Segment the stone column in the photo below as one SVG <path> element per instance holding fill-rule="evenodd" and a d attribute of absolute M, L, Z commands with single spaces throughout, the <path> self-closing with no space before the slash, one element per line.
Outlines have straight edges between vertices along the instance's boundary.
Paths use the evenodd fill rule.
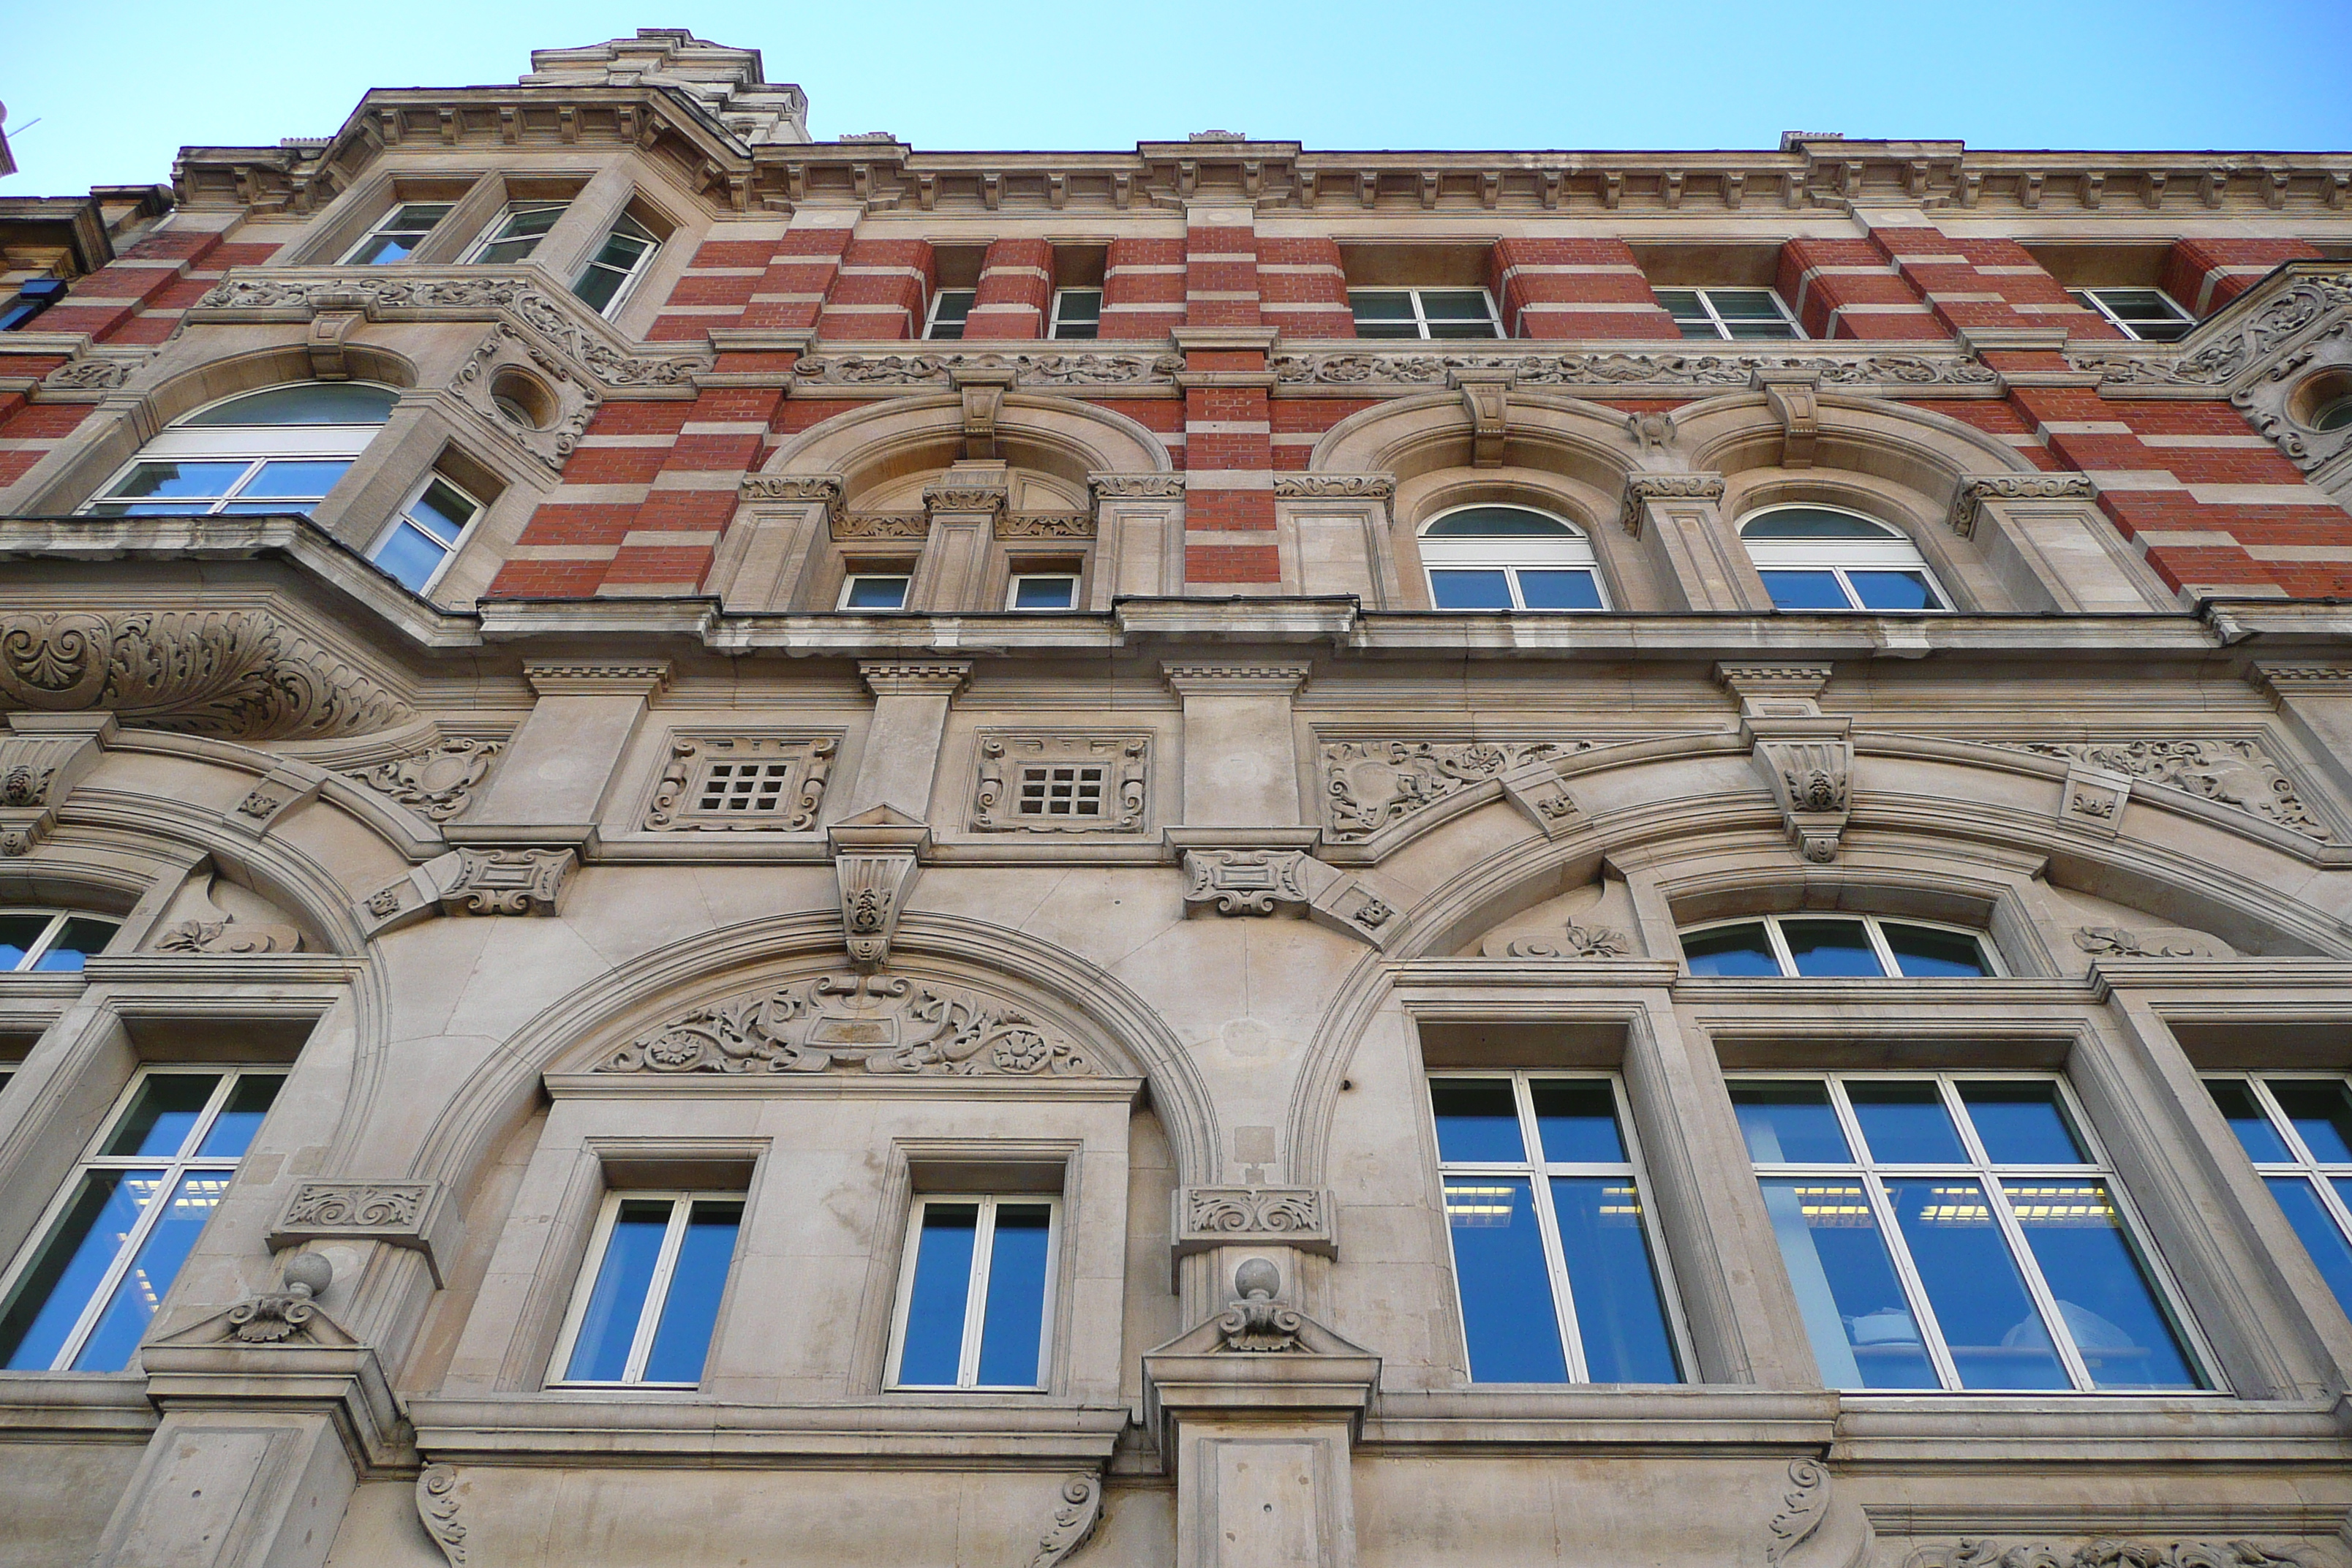
<path fill-rule="evenodd" d="M 927 818 L 950 702 L 971 670 L 969 660 L 861 662 L 860 672 L 876 699 L 874 716 L 864 742 L 845 815 L 852 816 L 886 805 L 912 820 Z"/>
<path fill-rule="evenodd" d="M 1002 607 L 986 601 L 991 552 L 996 520 L 1007 506 L 1008 469 L 1002 461 L 967 461 L 953 465 L 942 479 L 923 492 L 929 522 L 928 539 L 909 589 L 909 609 L 938 614 L 958 614 Z"/>

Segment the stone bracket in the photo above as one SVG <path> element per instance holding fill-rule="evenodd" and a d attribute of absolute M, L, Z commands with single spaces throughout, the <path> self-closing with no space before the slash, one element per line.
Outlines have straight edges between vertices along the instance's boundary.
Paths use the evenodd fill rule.
<path fill-rule="evenodd" d="M 950 368 L 949 380 L 961 398 L 962 458 L 968 461 L 993 461 L 999 458 L 996 426 L 1006 391 L 1013 385 L 1016 372 L 1011 365 L 957 365 Z"/>
<path fill-rule="evenodd" d="M 1225 1246 L 1258 1244 L 1286 1247 L 1336 1258 L 1336 1198 L 1330 1189 L 1306 1187 L 1237 1186 L 1181 1186 L 1171 1194 L 1171 1235 L 1176 1258 Z"/>
<path fill-rule="evenodd" d="M 1557 838 L 1583 825 L 1583 816 L 1551 760 L 1538 758 L 1499 776 L 1498 782 L 1509 802 L 1522 811 L 1548 838 Z"/>
<path fill-rule="evenodd" d="M 884 804 L 833 826 L 827 835 L 836 875 L 845 945 L 852 964 L 862 973 L 871 973 L 887 964 L 894 932 L 932 840 L 928 826 Z"/>
<path fill-rule="evenodd" d="M 363 311 L 357 310 L 321 310 L 311 319 L 304 339 L 313 377 L 321 380 L 342 380 L 350 378 L 345 345 L 352 331 L 366 319 Z"/>
<path fill-rule="evenodd" d="M 1757 733 L 1752 741 L 1751 760 L 1771 790 L 1791 839 L 1806 860 L 1819 865 L 1835 861 L 1849 817 L 1853 747 L 1845 719 L 1817 721 L 1801 730 L 1791 721 L 1773 727 L 1781 738 L 1770 739 Z"/>
<path fill-rule="evenodd" d="M 1364 876 L 1342 872 L 1318 860 L 1306 849 L 1269 842 L 1237 842 L 1244 837 L 1231 830 L 1169 829 L 1167 838 L 1177 848 L 1187 882 L 1183 899 L 1185 916 L 1262 917 L 1278 914 L 1303 917 L 1377 948 L 1386 948 L 1402 928 L 1398 899 L 1381 896 L 1383 890 Z M 1313 829 L 1250 836 L 1262 840 L 1316 838 Z"/>
<path fill-rule="evenodd" d="M 1790 468 L 1810 468 L 1813 464 L 1819 432 L 1818 374 L 1813 372 L 1759 369 L 1753 373 L 1751 384 L 1765 395 L 1768 404 L 1783 428 L 1783 448 L 1780 466 Z"/>
<path fill-rule="evenodd" d="M 443 1261 L 457 1219 L 446 1184 L 433 1181 L 320 1179 L 298 1182 L 272 1225 L 266 1240 L 273 1253 L 310 1243 L 373 1242 L 415 1250 L 424 1257 L 437 1288 L 444 1283 Z"/>
<path fill-rule="evenodd" d="M 1496 468 L 1503 465 L 1509 413 L 1509 398 L 1517 373 L 1508 366 L 1457 367 L 1449 372 L 1449 384 L 1462 394 L 1472 429 L 1473 467 Z"/>
<path fill-rule="evenodd" d="M 357 913 L 371 938 L 436 912 L 453 915 L 541 915 L 553 913 L 580 857 L 574 847 L 480 846 L 467 845 L 428 861 L 361 901 Z"/>
<path fill-rule="evenodd" d="M 6 714 L 6 729 L 0 731 L 0 857 L 26 855 L 54 826 L 58 807 L 118 731 L 113 713 L 104 711 L 62 714 L 17 711 Z"/>

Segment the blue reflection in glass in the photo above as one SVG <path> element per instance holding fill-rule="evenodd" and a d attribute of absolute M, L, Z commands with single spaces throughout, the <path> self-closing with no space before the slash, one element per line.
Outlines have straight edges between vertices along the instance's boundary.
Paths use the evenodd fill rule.
<path fill-rule="evenodd" d="M 184 1178 L 147 1235 L 70 1369 L 79 1372 L 116 1372 L 126 1368 L 210 1215 L 229 1184 L 230 1173 L 194 1173 Z"/>
<path fill-rule="evenodd" d="M 977 1383 L 984 1387 L 1034 1387 L 1041 1382 L 1039 1362 L 1043 1330 L 1051 1210 L 1046 1205 L 1002 1203 L 997 1204 L 982 1335 Z"/>
<path fill-rule="evenodd" d="M 1474 1382 L 1560 1383 L 1568 1376 L 1529 1182 L 1522 1176 L 1447 1176 L 1444 1180 L 1445 1205 Z"/>
<path fill-rule="evenodd" d="M 1847 1083 L 1848 1093 L 1872 1156 L 1878 1163 L 1894 1164 L 1964 1163 L 1969 1159 L 1933 1080 L 1857 1080 Z"/>
<path fill-rule="evenodd" d="M 1909 570 L 1850 570 L 1847 576 L 1863 605 L 1867 609 L 1888 611 L 1939 610 L 1944 607 L 1921 572 Z"/>
<path fill-rule="evenodd" d="M 646 1295 L 665 1237 L 672 1205 L 667 1199 L 627 1199 L 621 1203 L 564 1376 L 569 1381 L 618 1382 L 625 1375 L 627 1360 L 643 1312 Z"/>
<path fill-rule="evenodd" d="M 2285 1142 L 2258 1102 L 2251 1085 L 2241 1079 L 2208 1080 L 2207 1088 L 2251 1160 L 2259 1163 L 2287 1162 L 2294 1158 Z"/>
<path fill-rule="evenodd" d="M 2352 1247 L 2307 1180 L 2300 1177 L 2270 1177 L 2265 1180 L 2285 1216 L 2303 1242 L 2319 1273 L 2347 1313 L 2352 1313 Z M 2352 1184 L 2339 1181 L 2338 1188 Z"/>
<path fill-rule="evenodd" d="M 245 1155 L 285 1079 L 278 1074 L 248 1073 L 241 1077 L 207 1131 L 197 1152 L 199 1157 L 231 1159 Z"/>
<path fill-rule="evenodd" d="M 1511 1082 L 1497 1079 L 1433 1079 L 1431 1088 L 1441 1159 L 1445 1162 L 1519 1163 L 1527 1159 Z"/>
<path fill-rule="evenodd" d="M 1591 571 L 1561 569 L 1521 569 L 1518 573 L 1519 588 L 1527 608 L 1539 610 L 1599 610 L 1602 605 L 1595 576 Z"/>
<path fill-rule="evenodd" d="M 243 498 L 268 497 L 310 498 L 325 496 L 352 465 L 352 459 L 278 459 L 265 463 L 257 474 L 240 489 L 239 494 Z"/>
<path fill-rule="evenodd" d="M 657 1328 L 642 1376 L 649 1383 L 699 1384 L 738 1236 L 743 1205 L 734 1200 L 700 1200 L 694 1202 L 669 1281 Z"/>
<path fill-rule="evenodd" d="M 1601 1383 L 1672 1383 L 1680 1376 L 1636 1191 L 1631 1177 L 1554 1177 L 1550 1186 L 1589 1379 Z"/>
<path fill-rule="evenodd" d="M 163 1170 L 90 1172 L 35 1265 L 21 1281 L 5 1318 L 0 1318 L 0 1351 L 9 1370 L 47 1370 L 51 1364 L 147 1205 L 160 1193 L 165 1173 Z"/>
<path fill-rule="evenodd" d="M 2072 1385 L 1989 1205 L 1981 1184 L 1968 1178 L 1937 1177 L 1887 1183 L 1887 1191 L 1896 1219 L 1964 1386 L 1970 1389 L 2065 1389 Z"/>
<path fill-rule="evenodd" d="M 1760 1180 L 1764 1198 L 1824 1382 L 1831 1387 L 1852 1389 L 1937 1388 L 1938 1384 L 1861 1180 L 1844 1177 L 1778 1177 Z"/>
<path fill-rule="evenodd" d="M 192 1131 L 204 1107 L 220 1079 L 214 1074 L 154 1073 L 146 1078 L 101 1152 L 110 1156 L 168 1156 L 177 1153 Z"/>
<path fill-rule="evenodd" d="M 1556 1163 L 1624 1163 L 1627 1157 L 1618 1124 L 1613 1092 L 1606 1079 L 1536 1079 L 1530 1085 L 1543 1160 Z"/>
<path fill-rule="evenodd" d="M 1497 569 L 1433 569 L 1430 573 L 1433 605 L 1442 610 L 1507 610 L 1514 607 L 1505 570 Z"/>
<path fill-rule="evenodd" d="M 2204 1385 L 2189 1363 L 2101 1181 L 2026 1179 L 2001 1184 L 2057 1305 L 2059 1315 L 2097 1387 L 2116 1390 L 2194 1389 Z"/>
<path fill-rule="evenodd" d="M 1751 1158 L 1759 1163 L 1853 1163 L 1843 1131 L 1829 1100 L 1826 1086 L 1817 1081 L 1751 1081 L 1730 1084 L 1730 1095 Z"/>
<path fill-rule="evenodd" d="M 918 1243 L 918 1255 L 901 1350 L 898 1381 L 901 1384 L 950 1386 L 957 1384 L 978 1221 L 978 1205 L 968 1203 L 929 1203 L 925 1205 Z"/>
<path fill-rule="evenodd" d="M 1959 1095 L 1990 1160 L 1997 1164 L 2076 1164 L 2087 1163 L 2084 1152 L 2058 1104 L 2056 1084 L 2047 1081 L 1963 1081 L 1958 1085 Z"/>
<path fill-rule="evenodd" d="M 2340 1080 L 2273 1080 L 2270 1085 L 2273 1094 L 2315 1160 L 2323 1163 L 2352 1163 L 2352 1103 L 2347 1103 L 2347 1085 Z"/>
<path fill-rule="evenodd" d="M 1882 977 L 1885 972 L 1860 921 L 1840 919 L 1787 919 L 1780 923 L 1797 973 L 1805 977 Z"/>
<path fill-rule="evenodd" d="M 1769 569 L 1759 571 L 1776 610 L 1846 610 L 1852 606 L 1834 573 L 1827 570 Z"/>
<path fill-rule="evenodd" d="M 1748 922 L 1701 932 L 1685 934 L 1681 940 L 1687 966 L 1693 975 L 1741 976 L 1779 976 L 1781 972 L 1762 922 Z"/>

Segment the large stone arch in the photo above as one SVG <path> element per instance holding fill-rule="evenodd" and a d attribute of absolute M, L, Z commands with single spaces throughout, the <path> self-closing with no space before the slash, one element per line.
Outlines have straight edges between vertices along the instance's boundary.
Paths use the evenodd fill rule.
<path fill-rule="evenodd" d="M 909 475 L 944 468 L 962 457 L 965 433 L 961 396 L 947 393 L 917 395 L 869 404 L 829 418 L 779 447 L 761 471 L 767 476 L 839 475 L 849 503 Z M 1076 399 L 1006 392 L 992 422 L 997 449 L 1011 466 L 1047 474 L 1083 491 L 1091 473 L 1164 473 L 1173 467 L 1167 447 L 1139 422 L 1110 409 Z"/>

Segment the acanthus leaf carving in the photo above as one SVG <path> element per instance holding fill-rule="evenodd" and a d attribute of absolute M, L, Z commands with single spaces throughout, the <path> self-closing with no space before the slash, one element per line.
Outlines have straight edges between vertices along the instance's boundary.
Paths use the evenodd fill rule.
<path fill-rule="evenodd" d="M 2095 957 L 2203 958 L 2221 955 L 2221 949 L 2212 940 L 2199 933 L 2178 930 L 2146 933 L 2121 926 L 2079 927 L 2071 938 L 2078 949 Z"/>
<path fill-rule="evenodd" d="M 1281 1281 L 1278 1269 L 1265 1258 L 1248 1258 L 1234 1272 L 1236 1297 L 1213 1322 L 1223 1351 L 1246 1354 L 1286 1354 L 1302 1352 L 1301 1334 L 1306 1323 L 1302 1313 L 1275 1299 Z"/>
<path fill-rule="evenodd" d="M 1762 353 L 1712 353 L 1639 351 L 1522 355 L 1339 351 L 1275 354 L 1269 364 L 1279 384 L 1444 384 L 1456 372 L 1496 366 L 1508 367 L 1517 385 L 1611 389 L 1632 385 L 1746 387 L 1759 371 L 1814 374 L 1824 386 L 1993 386 L 1997 374 L 1970 357 L 1876 353 L 1853 358 Z"/>
<path fill-rule="evenodd" d="M 1395 478 L 1389 474 L 1297 473 L 1275 475 L 1273 490 L 1277 499 L 1391 500 L 1395 493 Z"/>
<path fill-rule="evenodd" d="M 2316 840 L 2330 841 L 2334 837 L 2298 794 L 2294 783 L 2260 744 L 2249 739 L 2196 739 L 2002 744 L 2002 748 L 2072 763 L 2179 791 L 2221 805 L 2232 807 Z"/>
<path fill-rule="evenodd" d="M 2003 1547 L 1997 1539 L 1963 1537 L 1954 1542 L 1919 1546 L 1904 1558 L 1903 1568 L 2305 1568 L 2304 1560 L 2292 1554 L 2274 1552 L 2247 1539 L 2222 1542 L 2175 1539 L 2139 1541 L 2101 1536 L 2068 1552 L 2048 1543 L 2028 1542 Z"/>
<path fill-rule="evenodd" d="M 242 923 L 228 916 L 217 921 L 183 920 L 165 929 L 152 944 L 155 952 L 216 956 L 239 956 L 298 952 L 302 944 L 301 932 L 294 926 L 274 923 Z"/>
<path fill-rule="evenodd" d="M 454 1568 L 463 1568 L 467 1561 L 467 1537 L 469 1531 L 462 1518 L 462 1500 L 458 1492 L 459 1472 L 451 1466 L 436 1464 L 425 1467 L 418 1476 L 415 1497 L 416 1510 L 426 1532 Z"/>
<path fill-rule="evenodd" d="M 471 792 L 484 781 L 494 760 L 504 751 L 504 742 L 450 736 L 425 749 L 365 768 L 348 771 L 343 776 L 389 797 L 436 823 L 446 822 L 461 813 L 469 803 Z"/>
<path fill-rule="evenodd" d="M 1070 1477 L 1061 1487 L 1059 1503 L 1026 1568 L 1055 1568 L 1091 1539 L 1101 1520 L 1103 1503 L 1101 1480 L 1091 1473 Z"/>
<path fill-rule="evenodd" d="M 1767 1563 L 1775 1567 L 1818 1531 L 1828 1511 L 1830 1478 L 1825 1467 L 1812 1458 L 1801 1458 L 1790 1461 L 1786 1471 L 1789 1486 L 1780 1508 L 1768 1523 L 1769 1539 L 1765 1553 Z"/>
<path fill-rule="evenodd" d="M 920 540 L 927 536 L 930 527 L 929 513 L 922 511 L 905 512 L 843 512 L 834 514 L 830 521 L 830 535 L 835 541 L 887 539 L 900 540 Z"/>
<path fill-rule="evenodd" d="M 1834 862 L 1849 816 L 1853 749 L 1850 739 L 1841 735 L 1795 739 L 1756 739 L 1751 755 L 1755 767 L 1763 773 L 1781 813 L 1784 825 L 1803 858 L 1817 865 Z"/>
<path fill-rule="evenodd" d="M 874 1075 L 1070 1077 L 1095 1076 L 1098 1070 L 1082 1048 L 1018 1008 L 940 984 L 901 977 L 854 974 L 824 976 L 695 1009 L 607 1056 L 593 1070 L 604 1073 L 815 1073 L 858 1068 Z"/>
<path fill-rule="evenodd" d="M 1188 1187 L 1181 1191 L 1179 1240 L 1213 1237 L 1223 1240 L 1265 1237 L 1286 1240 L 1328 1238 L 1330 1194 L 1318 1188 L 1232 1187 Z"/>
<path fill-rule="evenodd" d="M 998 515 L 995 525 L 995 536 L 1001 540 L 1025 539 L 1091 539 L 1097 535 L 1097 520 L 1092 512 L 1004 512 Z"/>
<path fill-rule="evenodd" d="M 854 386 L 950 386 L 960 373 L 1009 369 L 1017 386 L 1102 386 L 1171 380 L 1183 364 L 1177 354 L 1104 352 L 1026 353 L 870 353 L 841 352 L 799 358 L 793 367 L 795 380 L 804 384 Z"/>
<path fill-rule="evenodd" d="M 1536 935 L 1509 938 L 1505 944 L 1506 956 L 1516 958 L 1562 959 L 1608 959 L 1633 956 L 1634 948 L 1632 937 L 1619 929 L 1605 927 L 1583 927 L 1569 923 L 1560 937 Z"/>
<path fill-rule="evenodd" d="M 1620 515 L 1620 524 L 1625 533 L 1638 538 L 1642 531 L 1645 506 L 1650 501 L 1675 500 L 1720 501 L 1726 492 L 1726 481 L 1720 473 L 1635 472 L 1626 475 Z"/>
<path fill-rule="evenodd" d="M 1429 808 L 1464 790 L 1496 779 L 1529 763 L 1549 760 L 1590 748 L 1592 742 L 1481 742 L 1452 743 L 1395 740 L 1324 742 L 1320 757 L 1327 832 L 1336 842 L 1367 839 L 1392 823 Z"/>
<path fill-rule="evenodd" d="M 1173 472 L 1132 474 L 1094 473 L 1087 476 L 1089 488 L 1097 500 L 1181 500 L 1185 494 L 1183 475 Z"/>

